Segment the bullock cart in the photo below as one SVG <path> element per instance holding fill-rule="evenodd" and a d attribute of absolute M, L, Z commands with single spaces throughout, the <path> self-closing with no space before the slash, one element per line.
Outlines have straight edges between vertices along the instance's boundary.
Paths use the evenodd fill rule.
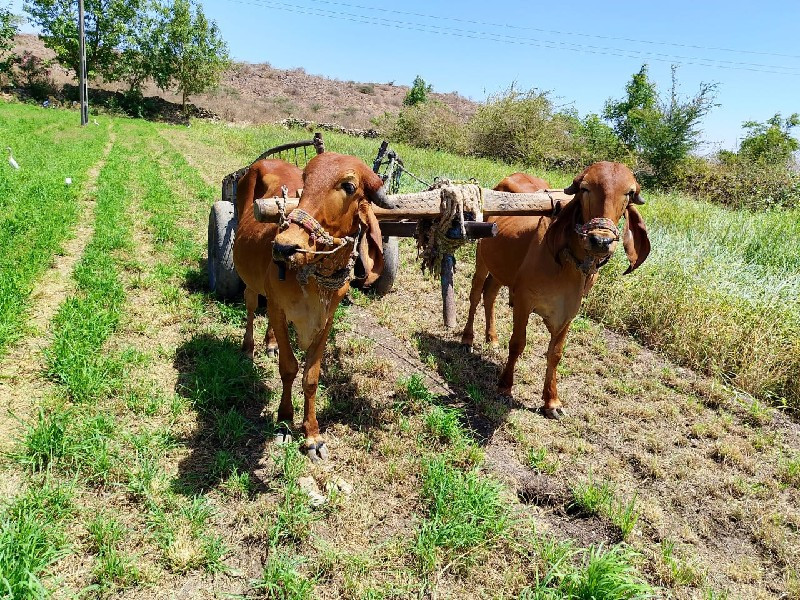
<path fill-rule="evenodd" d="M 416 237 L 418 250 L 424 268 L 440 276 L 443 303 L 443 319 L 446 327 L 455 328 L 457 324 L 453 282 L 455 267 L 455 249 L 467 240 L 496 236 L 497 224 L 485 221 L 487 217 L 520 215 L 537 216 L 555 216 L 573 196 L 561 190 L 543 190 L 533 193 L 512 193 L 483 188 L 476 183 L 454 183 L 447 180 L 439 180 L 423 192 L 399 194 L 388 185 L 388 199 L 395 207 L 390 209 L 373 206 L 373 210 L 380 223 L 382 234 L 393 237 Z M 254 216 L 260 222 L 281 223 L 300 201 L 289 197 L 284 193 L 283 197 L 254 199 Z M 377 173 L 385 153 L 391 166 L 392 155 L 387 153 L 384 141 L 374 167 Z M 389 264 L 396 270 L 396 254 Z"/>
<path fill-rule="evenodd" d="M 238 224 L 236 209 L 237 183 L 251 167 L 247 166 L 223 177 L 221 199 L 215 202 L 210 211 L 208 226 L 208 260 L 207 264 L 210 290 L 220 299 L 232 300 L 241 298 L 245 286 L 234 268 L 233 259 L 233 245 Z M 302 168 L 311 157 L 326 151 L 322 134 L 317 132 L 312 139 L 292 142 L 268 149 L 253 162 L 267 158 L 279 158 Z M 374 163 L 374 171 L 383 178 L 390 193 L 399 189 L 401 175 L 404 171 L 402 160 L 383 142 Z M 397 237 L 393 234 L 383 236 L 385 262 L 384 271 L 380 278 L 372 284 L 371 289 L 381 295 L 388 293 L 393 286 L 399 262 L 399 250 Z M 358 263 L 355 268 L 356 276 L 364 268 Z M 358 278 L 353 282 L 358 286 Z"/>

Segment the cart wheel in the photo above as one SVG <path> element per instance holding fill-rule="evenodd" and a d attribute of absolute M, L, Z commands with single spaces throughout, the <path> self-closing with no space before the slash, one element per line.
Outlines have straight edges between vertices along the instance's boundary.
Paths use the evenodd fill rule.
<path fill-rule="evenodd" d="M 399 264 L 399 241 L 397 237 L 383 237 L 383 243 L 384 265 L 383 271 L 377 280 L 373 283 L 371 287 L 379 296 L 383 296 L 390 292 L 394 284 Z"/>
<path fill-rule="evenodd" d="M 208 226 L 208 262 L 209 288 L 219 299 L 230 300 L 239 298 L 243 290 L 243 283 L 235 269 L 233 261 L 233 245 L 237 223 L 234 213 L 234 206 L 231 202 L 218 201 L 211 207 Z"/>
<path fill-rule="evenodd" d="M 366 290 L 373 291 L 381 296 L 385 295 L 392 289 L 396 276 L 397 270 L 399 263 L 399 245 L 397 237 L 389 237 L 383 236 L 384 267 L 382 273 L 377 280 L 370 285 Z M 359 256 L 354 267 L 354 277 L 351 281 L 351 287 L 359 289 L 365 289 L 363 284 L 366 273 L 363 265 Z"/>

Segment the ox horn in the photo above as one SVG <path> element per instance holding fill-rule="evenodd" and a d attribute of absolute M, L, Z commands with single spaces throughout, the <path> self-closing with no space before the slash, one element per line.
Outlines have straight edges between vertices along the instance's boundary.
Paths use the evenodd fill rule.
<path fill-rule="evenodd" d="M 381 187 L 374 191 L 368 192 L 368 196 L 371 202 L 382 208 L 389 209 L 394 209 L 397 207 L 395 203 L 391 201 L 387 195 L 385 190 L 385 186 L 381 186 Z"/>
<path fill-rule="evenodd" d="M 644 198 L 641 194 L 640 192 L 636 192 L 631 200 L 632 203 L 638 205 L 644 205 L 646 202 Z"/>

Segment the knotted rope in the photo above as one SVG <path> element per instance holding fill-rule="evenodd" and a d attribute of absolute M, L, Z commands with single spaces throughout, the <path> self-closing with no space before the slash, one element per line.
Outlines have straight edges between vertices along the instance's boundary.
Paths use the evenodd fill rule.
<path fill-rule="evenodd" d="M 465 222 L 465 207 L 476 207 L 480 211 L 483 205 L 482 188 L 473 180 L 463 183 L 442 179 L 437 181 L 429 189 L 441 189 L 441 203 L 439 218 L 420 221 L 417 231 L 417 254 L 420 259 L 423 272 L 427 271 L 433 277 L 439 277 L 441 268 L 441 260 L 446 255 L 453 255 L 467 240 Z M 452 235 L 451 229 L 456 229 L 456 235 Z"/>

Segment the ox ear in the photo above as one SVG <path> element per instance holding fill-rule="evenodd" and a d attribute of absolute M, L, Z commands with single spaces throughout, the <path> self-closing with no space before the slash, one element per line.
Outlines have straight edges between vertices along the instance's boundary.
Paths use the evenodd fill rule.
<path fill-rule="evenodd" d="M 646 259 L 650 252 L 651 246 L 645 224 L 641 215 L 634 206 L 629 205 L 625 212 L 625 224 L 623 232 L 623 245 L 630 263 L 624 274 L 631 273 L 641 265 Z"/>
<path fill-rule="evenodd" d="M 564 189 L 564 193 L 571 195 L 577 194 L 580 188 L 580 185 L 589 168 L 588 166 L 583 172 L 574 178 L 571 185 Z"/>
<path fill-rule="evenodd" d="M 580 198 L 575 198 L 571 199 L 559 213 L 548 229 L 546 235 L 546 243 L 548 248 L 554 257 L 557 263 L 561 264 L 559 256 L 562 250 L 568 246 L 570 234 L 574 231 L 575 226 L 581 214 L 582 207 Z"/>
<path fill-rule="evenodd" d="M 359 218 L 362 224 L 366 229 L 359 242 L 359 255 L 366 274 L 364 285 L 369 286 L 377 280 L 383 271 L 384 261 L 382 242 L 382 236 L 377 218 L 368 202 L 361 202 L 359 206 Z"/>

